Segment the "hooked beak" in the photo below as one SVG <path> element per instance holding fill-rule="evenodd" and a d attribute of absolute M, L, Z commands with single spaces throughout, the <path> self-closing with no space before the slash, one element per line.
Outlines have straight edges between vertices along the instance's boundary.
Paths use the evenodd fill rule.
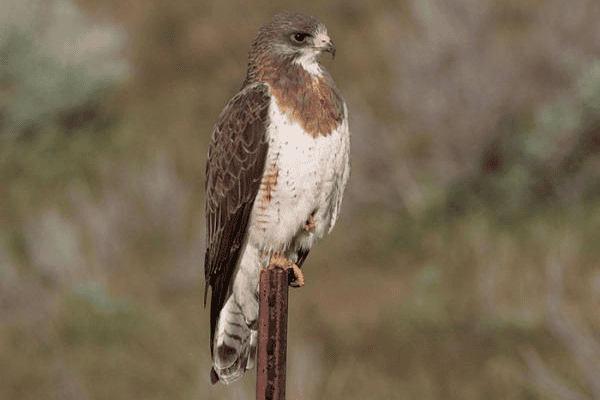
<path fill-rule="evenodd" d="M 335 58 L 336 51 L 336 47 L 332 40 L 330 39 L 328 35 L 324 34 L 319 34 L 316 38 L 316 47 L 322 52 L 328 52 L 332 54 L 332 58 Z"/>
<path fill-rule="evenodd" d="M 330 52 L 332 55 L 332 59 L 335 59 L 336 51 L 336 47 L 334 43 L 330 40 L 326 45 L 322 51 L 325 52 Z"/>

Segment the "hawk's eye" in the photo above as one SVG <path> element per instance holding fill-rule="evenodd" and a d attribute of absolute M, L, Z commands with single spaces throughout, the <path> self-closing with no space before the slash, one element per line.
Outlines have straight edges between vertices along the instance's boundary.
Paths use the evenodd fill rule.
<path fill-rule="evenodd" d="M 304 42 L 306 38 L 310 36 L 310 34 L 306 33 L 299 32 L 292 35 L 292 38 L 294 42 L 300 43 Z"/>

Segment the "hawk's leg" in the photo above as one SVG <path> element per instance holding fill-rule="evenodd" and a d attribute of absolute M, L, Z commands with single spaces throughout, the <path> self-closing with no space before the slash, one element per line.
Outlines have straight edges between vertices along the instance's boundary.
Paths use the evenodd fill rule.
<path fill-rule="evenodd" d="M 280 253 L 276 251 L 271 257 L 269 268 L 280 268 L 287 271 L 289 271 L 291 268 L 294 279 L 290 281 L 289 285 L 293 287 L 302 287 L 304 284 L 304 276 L 300 268 L 295 264 L 290 261 L 284 256 Z"/>
<path fill-rule="evenodd" d="M 315 229 L 316 227 L 316 222 L 313 216 L 314 215 L 310 215 L 303 229 L 308 232 L 309 232 Z"/>

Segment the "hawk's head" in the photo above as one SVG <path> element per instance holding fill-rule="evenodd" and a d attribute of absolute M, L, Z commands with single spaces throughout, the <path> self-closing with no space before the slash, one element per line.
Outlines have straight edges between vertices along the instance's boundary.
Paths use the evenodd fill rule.
<path fill-rule="evenodd" d="M 321 68 L 319 64 L 320 55 L 324 52 L 328 52 L 335 56 L 336 47 L 327 34 L 327 27 L 313 16 L 297 11 L 286 11 L 275 15 L 271 21 L 261 27 L 253 44 L 249 57 L 249 69 L 280 65 L 281 61 L 286 60 L 291 61 L 300 65 L 313 76 L 321 76 Z"/>

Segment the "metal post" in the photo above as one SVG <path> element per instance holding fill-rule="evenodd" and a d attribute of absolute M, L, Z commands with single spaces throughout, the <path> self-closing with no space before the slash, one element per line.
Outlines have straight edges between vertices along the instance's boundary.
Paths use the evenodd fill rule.
<path fill-rule="evenodd" d="M 270 268 L 260 270 L 258 332 L 257 369 L 256 400 L 285 400 L 286 374 L 288 291 L 288 271 L 280 268 Z"/>

